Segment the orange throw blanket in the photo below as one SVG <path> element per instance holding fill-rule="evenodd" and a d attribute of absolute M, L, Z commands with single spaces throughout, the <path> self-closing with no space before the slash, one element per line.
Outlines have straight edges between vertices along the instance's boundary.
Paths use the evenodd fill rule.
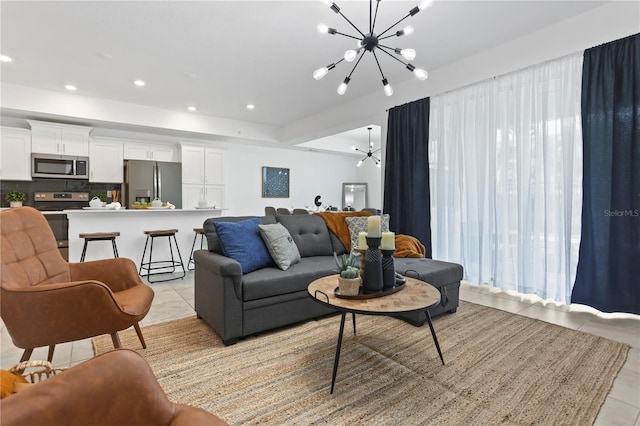
<path fill-rule="evenodd" d="M 317 212 L 313 213 L 322 217 L 330 230 L 335 234 L 346 248 L 347 252 L 351 252 L 351 239 L 347 223 L 345 218 L 348 217 L 370 216 L 371 212 Z"/>
<path fill-rule="evenodd" d="M 399 234 L 395 236 L 395 244 L 396 250 L 393 256 L 396 257 L 423 258 L 425 257 L 426 249 L 424 245 L 416 238 L 408 235 Z"/>

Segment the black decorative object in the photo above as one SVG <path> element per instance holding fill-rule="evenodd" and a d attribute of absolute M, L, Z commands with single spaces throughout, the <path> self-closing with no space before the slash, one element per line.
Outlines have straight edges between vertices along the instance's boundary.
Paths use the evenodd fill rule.
<path fill-rule="evenodd" d="M 383 283 L 383 287 L 384 291 L 392 289 L 396 285 L 396 281 L 395 268 L 393 256 L 395 250 L 386 250 L 381 250 L 382 254 L 382 267 Z"/>
<path fill-rule="evenodd" d="M 262 197 L 267 198 L 289 198 L 289 194 L 290 172 L 288 168 L 284 168 L 262 167 Z"/>
<path fill-rule="evenodd" d="M 382 292 L 383 288 L 382 262 L 381 252 L 379 248 L 382 238 L 380 237 L 366 237 L 368 247 L 365 254 L 365 260 L 363 282 L 363 292 L 366 294 Z"/>
<path fill-rule="evenodd" d="M 316 207 L 320 207 L 322 203 L 320 200 L 321 200 L 321 196 L 319 195 L 317 195 L 314 200 L 314 204 Z"/>
<path fill-rule="evenodd" d="M 340 60 L 318 69 L 313 72 L 313 76 L 317 81 L 324 77 L 342 61 L 351 62 L 357 60 L 351 71 L 336 90 L 339 95 L 345 94 L 354 71 L 362 59 L 366 52 L 371 52 L 374 58 L 381 75 L 385 95 L 390 96 L 394 93 L 382 70 L 376 52 L 381 52 L 401 63 L 420 80 L 424 80 L 429 76 L 426 71 L 398 58 L 397 55 L 409 61 L 415 60 L 416 54 L 414 49 L 391 47 L 381 43 L 386 39 L 410 34 L 414 31 L 412 25 L 399 30 L 392 31 L 398 24 L 422 10 L 430 6 L 433 0 L 424 0 L 417 6 L 411 9 L 406 15 L 382 32 L 376 33 L 375 28 L 380 0 L 376 0 L 375 14 L 373 10 L 373 1 L 369 0 L 369 26 L 363 31 L 354 25 L 341 11 L 340 7 L 333 2 L 329 2 L 331 10 L 343 17 L 359 34 L 353 35 L 340 32 L 323 24 L 318 25 L 318 32 L 334 35 L 338 35 L 357 40 L 357 50 L 351 49 L 346 51 L 344 55 Z"/>

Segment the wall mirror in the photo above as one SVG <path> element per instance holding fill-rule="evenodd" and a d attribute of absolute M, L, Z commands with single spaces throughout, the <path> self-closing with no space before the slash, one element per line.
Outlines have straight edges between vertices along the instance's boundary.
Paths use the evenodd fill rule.
<path fill-rule="evenodd" d="M 342 208 L 349 210 L 359 211 L 368 206 L 368 190 L 367 183 L 342 183 Z"/>

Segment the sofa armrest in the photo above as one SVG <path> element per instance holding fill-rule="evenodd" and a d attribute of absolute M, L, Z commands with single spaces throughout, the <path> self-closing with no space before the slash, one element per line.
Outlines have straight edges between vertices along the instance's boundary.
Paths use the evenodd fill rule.
<path fill-rule="evenodd" d="M 195 294 L 195 309 L 198 317 L 203 319 L 222 339 L 225 344 L 231 344 L 238 340 L 243 334 L 243 321 L 242 276 L 240 264 L 234 260 L 207 250 L 199 250 L 194 252 L 195 270 L 194 290 Z"/>

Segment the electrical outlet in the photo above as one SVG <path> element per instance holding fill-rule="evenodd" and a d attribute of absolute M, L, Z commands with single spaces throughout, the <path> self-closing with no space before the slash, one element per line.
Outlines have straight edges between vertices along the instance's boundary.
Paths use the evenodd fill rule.
<path fill-rule="evenodd" d="M 105 192 L 107 193 L 106 194 L 107 198 L 112 198 L 112 192 L 113 191 L 109 190 Z"/>

